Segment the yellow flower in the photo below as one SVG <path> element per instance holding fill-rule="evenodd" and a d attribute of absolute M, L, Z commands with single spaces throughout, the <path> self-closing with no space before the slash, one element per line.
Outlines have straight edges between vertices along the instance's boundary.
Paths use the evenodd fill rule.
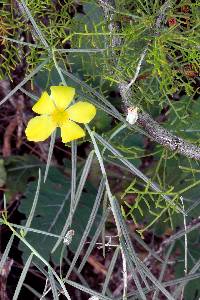
<path fill-rule="evenodd" d="M 72 101 L 74 97 L 75 93 L 75 89 L 73 87 L 63 86 L 51 86 L 51 95 L 49 96 L 47 92 L 43 92 L 40 98 L 37 102 L 32 108 L 34 112 L 40 115 L 33 118 L 29 121 L 25 132 L 28 140 L 31 141 L 37 142 L 46 140 L 53 132 L 57 127 L 61 127 L 61 132 L 62 142 L 66 143 L 71 141 L 85 136 L 84 130 L 77 124 L 75 122 L 86 124 L 90 122 L 94 117 L 96 113 L 96 109 L 95 106 L 87 102 L 80 101 L 76 103 L 69 107 L 69 105 Z"/>

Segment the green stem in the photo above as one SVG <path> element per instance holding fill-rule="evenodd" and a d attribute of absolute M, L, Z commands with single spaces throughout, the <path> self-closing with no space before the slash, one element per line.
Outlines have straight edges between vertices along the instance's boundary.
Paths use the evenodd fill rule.
<path fill-rule="evenodd" d="M 52 55 L 54 63 L 54 64 L 61 79 L 63 85 L 66 86 L 67 86 L 65 79 L 57 62 L 55 54 L 55 50 L 52 50 Z"/>

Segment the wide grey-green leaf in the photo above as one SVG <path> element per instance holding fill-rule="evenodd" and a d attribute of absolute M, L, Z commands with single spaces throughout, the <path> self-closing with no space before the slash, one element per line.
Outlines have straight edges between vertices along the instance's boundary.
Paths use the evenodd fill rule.
<path fill-rule="evenodd" d="M 55 167 L 51 167 L 48 176 L 46 183 L 41 183 L 40 192 L 34 216 L 31 225 L 32 228 L 39 229 L 47 232 L 46 236 L 29 231 L 26 236 L 27 241 L 46 259 L 49 260 L 51 251 L 57 239 L 48 235 L 47 233 L 60 234 L 68 216 L 70 205 L 70 197 L 65 196 L 70 194 L 70 182 L 68 177 L 62 173 Z M 69 247 L 74 252 L 75 252 L 81 239 L 82 234 L 88 221 L 96 196 L 91 189 L 87 190 L 87 185 L 82 193 L 81 198 L 75 213 L 74 216 L 71 229 L 75 230 L 75 234 Z M 24 213 L 27 218 L 31 209 L 36 189 L 37 182 L 31 182 L 27 187 L 25 195 L 25 199 L 23 199 L 19 208 L 20 212 Z M 100 210 L 96 217 L 91 231 L 90 236 L 95 232 L 100 219 Z M 23 254 L 23 259 L 25 260 L 28 254 L 28 250 L 24 244 L 20 243 L 19 247 Z M 60 252 L 60 248 L 58 248 L 56 252 L 52 254 L 52 259 L 57 263 L 59 262 Z M 25 224 L 25 220 L 23 224 Z"/>

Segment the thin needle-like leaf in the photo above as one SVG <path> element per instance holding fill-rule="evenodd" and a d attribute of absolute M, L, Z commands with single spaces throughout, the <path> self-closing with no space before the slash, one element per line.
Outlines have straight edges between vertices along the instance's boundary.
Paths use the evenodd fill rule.
<path fill-rule="evenodd" d="M 14 239 L 14 235 L 12 234 L 9 240 L 2 256 L 0 262 L 0 274 L 1 274 L 3 267 L 8 257 L 9 253 L 10 250 Z"/>
<path fill-rule="evenodd" d="M 4 224 L 7 225 L 14 234 L 16 236 L 31 250 L 33 254 L 47 266 L 52 272 L 59 283 L 63 291 L 63 293 L 66 297 L 69 300 L 71 300 L 71 297 L 69 295 L 63 282 L 59 277 L 52 267 L 51 266 L 40 254 L 29 242 L 14 229 L 6 219 L 4 219 Z"/>
<path fill-rule="evenodd" d="M 44 183 L 45 183 L 47 178 L 50 165 L 52 157 L 54 147 L 55 143 L 56 135 L 56 128 L 53 133 L 51 135 L 50 145 L 49 148 L 47 161 L 45 170 L 44 179 Z"/>
<path fill-rule="evenodd" d="M 110 211 L 108 208 L 103 215 L 96 231 L 92 239 L 86 252 L 78 269 L 79 274 L 82 270 L 85 264 L 86 263 L 89 256 L 96 244 L 98 238 L 104 226 L 110 212 Z"/>
<path fill-rule="evenodd" d="M 26 262 L 22 272 L 20 276 L 19 280 L 16 287 L 14 295 L 12 299 L 15 300 L 17 300 L 19 295 L 24 281 L 30 266 L 32 259 L 34 254 L 32 253 L 31 253 Z"/>
<path fill-rule="evenodd" d="M 105 180 L 103 177 L 100 183 L 98 192 L 96 198 L 94 202 L 94 205 L 89 218 L 87 225 L 83 233 L 81 240 L 77 249 L 74 257 L 71 264 L 66 276 L 67 279 L 69 277 L 78 258 L 84 245 L 88 235 L 91 229 L 95 218 L 101 201 L 103 194 L 105 186 Z"/>
<path fill-rule="evenodd" d="M 37 291 L 29 285 L 25 283 L 23 283 L 23 286 L 27 288 L 31 293 L 39 299 L 41 299 L 42 295 Z M 41 300 L 47 300 L 47 298 L 43 297 L 43 299 Z"/>
<path fill-rule="evenodd" d="M 43 45 L 47 48 L 49 48 L 49 46 L 41 31 L 35 21 L 31 14 L 31 13 L 26 4 L 24 0 L 21 0 L 21 4 L 22 4 L 24 10 L 33 26 L 33 27 L 35 30 L 35 31 L 40 39 Z"/>
<path fill-rule="evenodd" d="M 13 95 L 24 85 L 36 74 L 46 65 L 49 60 L 49 58 L 46 59 L 39 65 L 28 75 L 13 89 L 0 101 L 0 105 L 4 104 L 9 98 Z"/>
<path fill-rule="evenodd" d="M 121 212 L 119 213 L 119 210 L 116 209 L 116 205 L 117 201 L 113 196 L 109 185 L 105 168 L 100 151 L 98 147 L 95 139 L 94 134 L 90 129 L 88 125 L 85 125 L 93 143 L 94 148 L 96 155 L 98 159 L 102 174 L 105 178 L 106 182 L 106 188 L 108 196 L 109 201 L 111 206 L 111 208 L 115 221 L 115 222 L 117 229 L 118 235 L 120 238 L 120 244 L 121 242 L 122 232 L 121 223 L 120 225 L 119 215 L 121 216 Z M 143 292 L 139 281 L 136 274 L 134 274 L 136 280 L 135 282 L 137 287 L 141 293 L 141 297 L 143 300 L 147 299 L 146 298 Z M 142 271 L 138 267 L 138 272 L 142 275 Z M 135 262 L 137 265 L 137 261 L 135 258 Z M 145 280 L 144 275 L 143 278 L 144 282 Z"/>
<path fill-rule="evenodd" d="M 96 296 L 100 299 L 105 300 L 113 300 L 112 298 L 105 296 L 97 292 L 95 292 L 95 291 L 80 284 L 70 280 L 65 280 L 65 282 L 69 285 L 78 289 L 79 289 L 79 290 L 91 295 L 92 296 Z"/>
<path fill-rule="evenodd" d="M 104 295 L 106 294 L 106 290 L 108 286 L 110 279 L 113 273 L 113 270 L 115 266 L 117 258 L 119 253 L 120 248 L 119 246 L 116 248 L 111 261 L 107 272 L 105 280 L 103 286 L 102 290 L 102 294 Z"/>
<path fill-rule="evenodd" d="M 33 219 L 34 215 L 38 200 L 40 188 L 41 180 L 41 171 L 39 168 L 38 176 L 38 180 L 37 187 L 31 210 L 29 214 L 28 218 L 24 227 L 25 227 L 24 232 L 23 230 L 24 237 L 27 233 L 27 229 L 26 228 L 29 228 L 31 225 L 31 223 Z"/>
<path fill-rule="evenodd" d="M 79 202 L 87 177 L 91 166 L 94 154 L 94 151 L 91 151 L 86 161 L 82 174 L 80 178 L 79 184 L 77 188 L 75 199 L 74 208 L 73 206 L 72 217 L 74 213 Z M 51 252 L 54 253 L 57 248 L 60 244 L 62 242 L 63 238 L 68 230 L 70 224 L 70 220 L 71 216 L 69 214 L 61 232 L 60 237 L 55 244 Z"/>
<path fill-rule="evenodd" d="M 10 38 L 9 37 L 0 35 L 0 39 L 1 38 L 4 40 L 11 41 L 9 42 L 20 44 L 18 45 L 23 45 L 35 48 L 42 48 L 42 45 L 38 44 L 36 44 L 25 42 L 23 41 Z"/>
<path fill-rule="evenodd" d="M 70 216 L 69 222 L 71 226 L 72 223 L 72 219 L 75 202 L 76 186 L 76 182 L 77 164 L 77 141 L 72 141 L 71 146 L 71 180 L 71 198 L 70 207 L 69 218 Z"/>
<path fill-rule="evenodd" d="M 119 113 L 117 109 L 103 96 L 94 89 L 87 84 L 83 81 L 82 81 L 71 73 L 66 70 L 65 70 L 61 68 L 61 71 L 66 75 L 79 84 L 83 87 L 87 89 L 88 91 L 99 99 L 118 115 L 119 115 Z"/>
<path fill-rule="evenodd" d="M 197 274 L 192 274 L 176 279 L 170 281 L 162 282 L 162 285 L 164 288 L 169 287 L 175 286 L 179 284 L 181 284 L 185 285 L 189 282 L 193 280 L 198 279 L 200 278 L 200 273 L 195 273 Z M 138 300 L 138 298 L 140 295 L 138 291 L 136 292 L 132 292 L 127 295 L 128 297 L 128 299 L 133 300 L 133 299 Z M 148 293 L 155 290 L 155 286 L 151 286 L 150 289 L 144 288 L 143 290 L 146 295 Z M 118 300 L 122 300 L 122 298 L 120 297 L 116 299 Z M 174 297 L 173 299 L 175 299 Z"/>
<path fill-rule="evenodd" d="M 97 138 L 109 151 L 115 155 L 115 157 L 119 159 L 124 165 L 128 167 L 128 168 L 133 174 L 137 176 L 145 182 L 150 185 L 152 189 L 156 191 L 161 193 L 161 195 L 167 202 L 171 202 L 172 201 L 167 195 L 163 194 L 162 193 L 161 189 L 158 186 L 158 185 L 153 182 L 145 175 L 130 162 L 125 158 L 124 158 L 122 154 L 117 150 L 108 142 L 99 135 L 96 133 L 94 133 L 95 138 Z M 180 208 L 176 206 L 176 209 L 180 212 L 184 213 Z"/>
<path fill-rule="evenodd" d="M 49 281 L 50 283 L 53 296 L 53 299 L 55 300 L 59 300 L 58 292 L 56 286 L 54 277 L 51 271 L 51 270 L 48 271 L 49 275 Z"/>
<path fill-rule="evenodd" d="M 171 244 L 169 248 L 165 257 L 164 263 L 163 263 L 159 278 L 160 283 L 163 279 L 164 274 L 168 263 L 169 258 L 171 254 L 172 250 L 174 246 L 174 242 L 173 244 Z M 156 300 L 159 294 L 158 290 L 156 288 L 156 292 L 155 290 L 152 300 Z"/>

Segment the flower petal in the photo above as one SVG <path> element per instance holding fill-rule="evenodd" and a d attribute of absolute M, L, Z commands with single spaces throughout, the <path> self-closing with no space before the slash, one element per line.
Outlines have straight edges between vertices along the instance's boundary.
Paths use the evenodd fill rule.
<path fill-rule="evenodd" d="M 61 110 L 62 110 L 66 109 L 73 99 L 75 94 L 75 90 L 73 87 L 63 86 L 52 86 L 50 87 L 51 93 L 51 97 L 55 103 L 57 108 Z"/>
<path fill-rule="evenodd" d="M 76 122 L 85 124 L 90 122 L 94 117 L 96 113 L 96 109 L 95 106 L 87 102 L 84 102 L 80 101 L 68 108 L 67 111 L 68 114 L 70 119 Z"/>
<path fill-rule="evenodd" d="M 49 116 L 39 116 L 32 118 L 28 123 L 25 133 L 27 137 L 28 140 L 31 141 L 37 142 L 46 140 L 56 128 L 56 123 L 51 120 L 53 119 Z"/>
<path fill-rule="evenodd" d="M 71 121 L 66 121 L 64 125 L 61 128 L 61 132 L 62 142 L 65 143 L 69 142 L 71 141 L 85 136 L 85 132 L 84 131 L 80 126 L 75 123 Z"/>
<path fill-rule="evenodd" d="M 32 108 L 33 111 L 39 114 L 50 114 L 55 110 L 55 106 L 53 102 L 47 92 L 43 92 L 41 96 L 34 106 Z"/>

